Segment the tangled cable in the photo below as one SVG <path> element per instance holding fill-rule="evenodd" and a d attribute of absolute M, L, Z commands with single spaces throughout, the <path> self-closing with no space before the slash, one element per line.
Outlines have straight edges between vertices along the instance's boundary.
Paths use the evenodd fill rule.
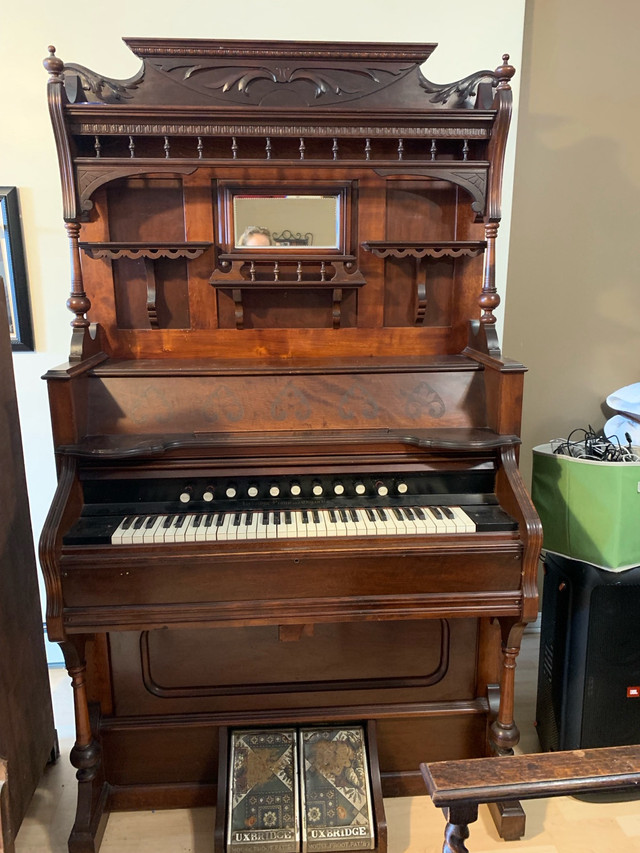
<path fill-rule="evenodd" d="M 588 429 L 578 428 L 574 429 L 566 439 L 555 439 L 550 442 L 552 451 L 557 454 L 570 456 L 587 460 L 607 462 L 640 462 L 640 456 L 633 451 L 630 434 L 624 433 L 629 445 L 625 446 L 621 444 L 617 436 L 607 437 L 598 433 L 589 425 Z M 580 438 L 575 438 L 576 434 L 581 434 Z"/>

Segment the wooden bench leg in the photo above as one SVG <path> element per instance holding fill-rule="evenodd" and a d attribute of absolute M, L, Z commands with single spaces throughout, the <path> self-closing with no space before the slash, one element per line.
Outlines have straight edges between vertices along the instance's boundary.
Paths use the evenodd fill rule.
<path fill-rule="evenodd" d="M 445 830 L 445 838 L 442 850 L 442 853 L 469 853 L 464 842 L 469 836 L 468 824 L 477 820 L 478 814 L 478 804 L 474 803 L 462 803 L 450 807 L 444 810 L 447 817 L 447 824 Z"/>

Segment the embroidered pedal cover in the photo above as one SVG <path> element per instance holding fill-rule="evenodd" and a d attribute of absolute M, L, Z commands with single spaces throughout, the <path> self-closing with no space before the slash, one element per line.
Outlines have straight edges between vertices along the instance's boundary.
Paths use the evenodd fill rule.
<path fill-rule="evenodd" d="M 257 853 L 267 850 L 274 853 L 298 853 L 300 846 L 296 736 L 295 730 L 262 730 L 233 730 L 231 734 L 229 800 L 227 831 L 227 848 L 235 853 Z"/>
<path fill-rule="evenodd" d="M 300 751 L 302 846 L 303 853 L 318 853 L 322 851 L 351 850 L 369 850 L 376 846 L 364 731 L 362 727 L 344 728 L 332 727 L 319 729 L 301 729 L 300 734 Z"/>

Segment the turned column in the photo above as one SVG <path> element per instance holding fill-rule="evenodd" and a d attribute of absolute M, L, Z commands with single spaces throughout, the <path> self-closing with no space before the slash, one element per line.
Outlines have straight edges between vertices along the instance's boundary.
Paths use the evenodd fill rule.
<path fill-rule="evenodd" d="M 503 657 L 500 686 L 500 702 L 496 720 L 492 724 L 490 730 L 490 738 L 498 754 L 512 754 L 513 750 L 520 738 L 520 732 L 514 721 L 515 680 L 516 660 L 520 650 L 520 646 L 525 624 L 520 622 L 514 624 L 511 620 L 499 620 L 503 637 L 502 642 L 502 653 Z"/>

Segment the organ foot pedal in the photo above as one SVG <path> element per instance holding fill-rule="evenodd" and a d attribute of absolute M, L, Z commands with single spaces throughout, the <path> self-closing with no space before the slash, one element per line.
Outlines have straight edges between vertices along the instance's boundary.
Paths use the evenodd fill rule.
<path fill-rule="evenodd" d="M 221 732 L 221 766 L 226 768 L 226 779 L 219 780 L 215 843 L 216 853 L 329 853 L 333 851 L 386 851 L 386 829 L 375 743 L 374 725 L 234 729 Z"/>

